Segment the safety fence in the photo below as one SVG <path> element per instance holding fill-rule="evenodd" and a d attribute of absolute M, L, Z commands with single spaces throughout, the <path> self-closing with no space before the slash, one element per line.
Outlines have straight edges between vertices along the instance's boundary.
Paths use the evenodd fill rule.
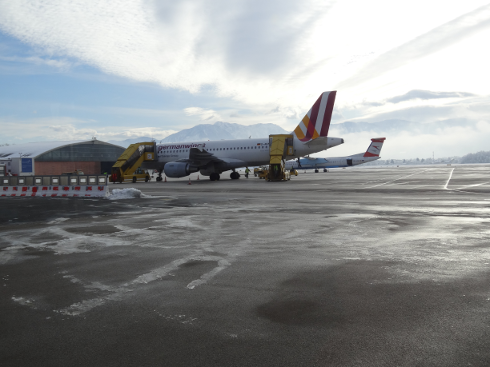
<path fill-rule="evenodd" d="M 71 175 L 51 176 L 7 176 L 0 178 L 0 197 L 31 197 L 35 196 L 42 197 L 105 197 L 108 193 L 108 177 L 104 175 L 91 175 L 87 176 L 77 175 Z"/>

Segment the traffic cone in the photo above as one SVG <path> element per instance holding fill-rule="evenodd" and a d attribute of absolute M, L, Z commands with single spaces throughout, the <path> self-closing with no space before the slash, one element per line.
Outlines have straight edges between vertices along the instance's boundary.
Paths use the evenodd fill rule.
<path fill-rule="evenodd" d="M 191 180 L 189 176 L 189 180 L 188 185 L 191 185 Z"/>
<path fill-rule="evenodd" d="M 167 182 L 166 175 L 165 178 L 164 182 Z"/>
<path fill-rule="evenodd" d="M 199 180 L 199 176 L 198 174 L 197 180 Z"/>

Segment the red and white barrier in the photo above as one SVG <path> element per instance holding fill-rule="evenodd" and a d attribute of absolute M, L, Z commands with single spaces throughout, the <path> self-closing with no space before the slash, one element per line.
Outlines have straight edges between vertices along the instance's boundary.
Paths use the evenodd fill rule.
<path fill-rule="evenodd" d="M 108 186 L 102 186 L 89 185 L 85 186 L 3 186 L 0 192 L 0 197 L 106 197 L 109 193 Z"/>

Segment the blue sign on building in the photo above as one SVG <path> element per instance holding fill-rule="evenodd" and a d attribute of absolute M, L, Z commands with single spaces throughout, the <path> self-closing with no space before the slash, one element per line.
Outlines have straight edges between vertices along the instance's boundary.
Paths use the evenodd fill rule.
<path fill-rule="evenodd" d="M 22 158 L 21 164 L 22 168 L 22 172 L 28 172 L 32 173 L 33 171 L 32 162 L 32 158 Z"/>

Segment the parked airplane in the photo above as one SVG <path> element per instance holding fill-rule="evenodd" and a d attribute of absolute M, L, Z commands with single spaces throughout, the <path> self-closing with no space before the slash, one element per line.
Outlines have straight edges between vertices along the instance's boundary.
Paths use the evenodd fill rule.
<path fill-rule="evenodd" d="M 286 169 L 315 169 L 316 172 L 323 167 L 325 173 L 327 168 L 348 167 L 374 161 L 380 158 L 379 154 L 380 154 L 383 144 L 386 138 L 371 138 L 371 143 L 365 153 L 361 153 L 346 157 L 320 158 L 312 158 L 308 157 L 296 160 L 296 161 L 291 160 L 286 162 Z"/>
<path fill-rule="evenodd" d="M 229 175 L 233 179 L 237 179 L 241 176 L 234 170 L 241 167 L 254 166 L 269 164 L 270 159 L 269 150 L 269 137 L 257 139 L 246 139 L 211 141 L 188 143 L 157 144 L 157 162 L 145 162 L 141 167 L 151 169 L 157 169 L 159 173 L 157 181 L 163 180 L 161 175 L 163 171 L 167 177 L 184 177 L 198 171 L 205 176 L 209 176 L 212 181 L 219 180 L 222 172 L 229 170 L 234 171 Z M 310 154 L 322 151 L 344 143 L 342 138 L 327 137 L 336 95 L 336 91 L 322 93 L 315 103 L 293 132 L 294 157 L 298 158 Z"/>

